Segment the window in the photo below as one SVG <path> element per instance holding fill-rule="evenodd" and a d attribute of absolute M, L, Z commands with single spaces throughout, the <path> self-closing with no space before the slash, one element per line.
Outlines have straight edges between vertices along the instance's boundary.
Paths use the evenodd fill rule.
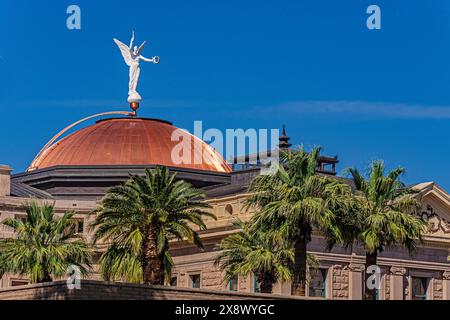
<path fill-rule="evenodd" d="M 261 291 L 260 285 L 257 279 L 256 275 L 253 275 L 253 288 L 255 293 L 260 293 Z"/>
<path fill-rule="evenodd" d="M 309 291 L 309 296 L 312 297 L 320 297 L 325 298 L 326 296 L 326 282 L 327 270 L 325 269 L 312 269 L 311 271 L 310 269 Z"/>
<path fill-rule="evenodd" d="M 15 215 L 15 219 L 18 220 L 22 221 L 22 223 L 26 223 L 27 221 L 27 216 L 25 215 Z"/>
<path fill-rule="evenodd" d="M 193 288 L 199 288 L 201 287 L 201 283 L 200 278 L 201 280 L 200 274 L 192 274 L 194 275 L 190 275 L 190 280 L 192 289 Z"/>
<path fill-rule="evenodd" d="M 83 234 L 84 232 L 84 220 L 81 219 L 76 221 L 76 227 L 75 232 L 78 234 Z"/>
<path fill-rule="evenodd" d="M 177 276 L 173 276 L 170 280 L 170 284 L 169 285 L 173 287 L 176 287 L 177 285 Z"/>
<path fill-rule="evenodd" d="M 412 277 L 412 300 L 426 300 L 427 298 L 427 291 L 428 283 L 427 278 L 417 277 Z"/>
<path fill-rule="evenodd" d="M 229 290 L 232 291 L 238 291 L 238 278 L 239 280 L 238 276 L 236 276 L 232 278 L 229 283 Z"/>
<path fill-rule="evenodd" d="M 29 282 L 26 280 L 11 280 L 11 285 L 12 287 L 19 286 L 28 285 Z"/>
<path fill-rule="evenodd" d="M 362 282 L 362 294 L 363 298 L 366 294 L 368 294 L 372 292 L 372 290 L 369 290 L 366 283 L 367 279 L 363 273 Z M 373 293 L 375 294 L 375 300 L 381 300 L 381 287 L 383 286 L 382 277 L 380 279 L 380 287 L 378 288 L 373 289 Z"/>
<path fill-rule="evenodd" d="M 233 213 L 233 209 L 232 205 L 228 204 L 225 206 L 225 212 L 229 214 L 230 215 L 234 214 Z"/>

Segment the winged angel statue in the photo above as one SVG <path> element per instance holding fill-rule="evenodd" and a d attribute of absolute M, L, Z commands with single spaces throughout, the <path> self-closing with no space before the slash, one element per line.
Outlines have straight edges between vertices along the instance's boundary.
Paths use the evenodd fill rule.
<path fill-rule="evenodd" d="M 152 57 L 154 58 L 148 59 L 141 55 L 143 49 L 146 43 L 145 40 L 139 47 L 133 46 L 135 34 L 133 30 L 131 41 L 129 46 L 114 38 L 114 42 L 117 44 L 126 63 L 129 67 L 129 85 L 128 102 L 130 103 L 135 102 L 139 103 L 142 99 L 137 91 L 137 87 L 140 75 L 140 61 L 151 62 L 158 64 L 161 59 L 157 56 Z"/>

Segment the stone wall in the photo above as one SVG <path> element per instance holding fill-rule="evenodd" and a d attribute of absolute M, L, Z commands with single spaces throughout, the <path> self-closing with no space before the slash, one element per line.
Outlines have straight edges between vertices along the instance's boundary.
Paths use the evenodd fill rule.
<path fill-rule="evenodd" d="M 203 270 L 202 275 L 202 288 L 209 289 L 221 289 L 224 285 L 222 272 L 212 265 L 209 265 Z"/>
<path fill-rule="evenodd" d="M 403 276 L 403 280 L 404 292 L 403 300 L 410 300 L 410 288 L 411 282 L 409 277 L 405 276 Z"/>
<path fill-rule="evenodd" d="M 225 237 L 236 232 L 230 226 L 230 221 L 236 218 L 248 221 L 252 212 L 244 210 L 243 204 L 244 198 L 243 194 L 225 198 L 209 200 L 219 220 L 213 221 L 207 218 L 208 230 L 200 233 L 205 248 L 201 250 L 194 246 L 182 241 L 171 243 L 171 251 L 175 263 L 173 274 L 177 279 L 177 287 L 188 290 L 192 287 L 190 276 L 199 274 L 201 278 L 200 288 L 208 290 L 221 290 L 229 293 L 229 285 L 223 282 L 223 274 L 214 264 L 218 251 L 217 244 Z M 443 299 L 450 300 L 450 267 L 448 263 L 448 250 L 450 242 L 438 243 L 437 239 L 428 238 L 426 246 L 417 248 L 413 256 L 401 248 L 393 248 L 385 251 L 378 257 L 378 264 L 381 268 L 384 276 L 380 298 L 388 300 L 405 299 L 410 299 L 410 277 L 415 275 L 429 279 L 431 285 L 429 292 L 430 299 Z M 314 230 L 312 242 L 308 244 L 308 251 L 316 256 L 319 262 L 319 267 L 327 270 L 326 297 L 332 299 L 362 299 L 365 256 L 365 251 L 356 245 L 350 251 L 338 246 L 331 251 L 324 251 L 325 243 L 323 237 Z M 96 207 L 96 203 L 91 201 L 56 200 L 55 205 L 57 214 L 70 210 L 76 210 L 76 219 L 84 219 L 85 231 L 84 235 L 89 242 L 93 233 L 88 232 L 89 219 L 87 215 Z M 30 199 L 0 196 L 0 220 L 24 215 L 22 204 Z M 238 293 L 254 292 L 253 276 L 239 277 Z M 0 281 L 0 287 L 7 287 L 27 278 L 7 274 Z M 290 283 L 275 283 L 273 290 L 274 294 L 290 295 Z M 0 237 L 11 237 L 13 234 L 9 228 L 0 225 Z M 94 268 L 94 273 L 89 275 L 89 280 L 99 280 L 99 275 Z M 231 210 L 226 210 L 227 206 L 231 206 Z M 43 199 L 37 202 L 44 203 Z M 361 266 L 354 269 L 356 265 Z M 395 268 L 395 273 L 391 272 Z"/>
<path fill-rule="evenodd" d="M 237 300 L 272 299 L 293 299 L 293 297 L 279 295 L 257 294 L 244 293 L 199 289 L 178 288 L 163 286 L 157 286 L 133 284 L 121 283 L 112 283 L 88 280 L 82 280 L 80 289 L 69 290 L 65 281 L 58 281 L 50 283 L 30 285 L 0 289 L 0 300 L 107 300 Z"/>
<path fill-rule="evenodd" d="M 391 287 L 390 278 L 390 274 L 386 273 L 384 276 L 385 282 L 385 300 L 391 300 Z"/>
<path fill-rule="evenodd" d="M 433 279 L 432 284 L 433 282 L 433 299 L 436 300 L 443 300 L 443 280 L 441 279 Z"/>
<path fill-rule="evenodd" d="M 333 279 L 332 283 L 332 297 L 335 298 L 343 299 L 347 299 L 349 295 L 349 271 L 348 266 L 338 265 L 334 265 L 332 271 L 332 275 Z"/>

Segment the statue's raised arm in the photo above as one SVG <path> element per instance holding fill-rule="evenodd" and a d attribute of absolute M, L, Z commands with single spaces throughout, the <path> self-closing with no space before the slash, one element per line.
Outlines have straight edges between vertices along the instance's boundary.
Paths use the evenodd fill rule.
<path fill-rule="evenodd" d="M 132 32 L 132 36 L 131 38 L 129 48 L 131 52 L 133 47 L 135 35 L 134 29 Z"/>

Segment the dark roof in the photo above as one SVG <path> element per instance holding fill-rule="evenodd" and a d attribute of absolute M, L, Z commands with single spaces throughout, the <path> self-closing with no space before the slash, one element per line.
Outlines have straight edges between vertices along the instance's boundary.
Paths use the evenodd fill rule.
<path fill-rule="evenodd" d="M 244 185 L 228 184 L 222 184 L 224 185 L 214 186 L 203 188 L 203 190 L 206 194 L 207 198 L 213 198 L 229 196 L 245 192 L 247 188 L 248 187 Z"/>
<path fill-rule="evenodd" d="M 24 183 L 12 181 L 11 184 L 11 196 L 18 197 L 30 198 L 45 199 L 53 199 L 52 195 L 44 191 L 30 186 Z"/>
<path fill-rule="evenodd" d="M 230 196 L 239 194 L 247 192 L 248 186 L 252 179 L 260 172 L 260 168 L 258 168 L 234 172 L 232 174 L 232 183 L 226 183 L 218 185 L 201 188 L 206 194 L 207 198 L 214 198 Z M 318 172 L 319 175 L 326 176 L 330 178 L 335 179 L 342 183 L 349 185 L 354 190 L 354 184 L 352 180 L 348 178 L 339 176 L 330 176 L 329 174 Z"/>
<path fill-rule="evenodd" d="M 145 175 L 145 169 L 154 169 L 156 165 L 105 165 L 101 166 L 58 166 L 47 168 L 39 169 L 28 172 L 12 175 L 11 179 L 13 183 L 21 183 L 30 186 L 34 190 L 38 189 L 44 191 L 45 195 L 49 194 L 56 199 L 95 200 L 102 198 L 109 188 L 120 184 L 129 179 L 130 174 Z M 170 173 L 177 173 L 177 178 L 182 179 L 192 184 L 198 188 L 229 183 L 231 179 L 231 174 L 227 173 L 175 167 L 169 167 Z"/>

